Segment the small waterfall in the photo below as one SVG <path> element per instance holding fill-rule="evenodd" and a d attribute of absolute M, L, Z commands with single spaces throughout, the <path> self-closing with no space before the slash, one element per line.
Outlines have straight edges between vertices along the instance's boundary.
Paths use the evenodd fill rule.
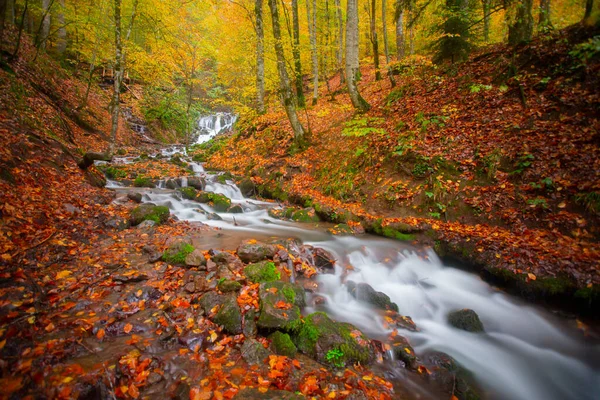
<path fill-rule="evenodd" d="M 220 133 L 231 130 L 237 119 L 236 115 L 229 113 L 218 113 L 207 116 L 200 117 L 197 122 L 196 131 L 198 135 L 197 144 L 205 143 Z"/>

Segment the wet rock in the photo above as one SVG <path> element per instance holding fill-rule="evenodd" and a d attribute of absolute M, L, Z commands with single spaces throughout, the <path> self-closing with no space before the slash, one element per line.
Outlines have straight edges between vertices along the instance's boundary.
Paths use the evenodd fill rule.
<path fill-rule="evenodd" d="M 281 275 L 273 262 L 269 261 L 261 261 L 261 262 L 247 265 L 244 270 L 244 274 L 250 281 L 255 282 L 267 282 L 276 281 L 280 279 Z"/>
<path fill-rule="evenodd" d="M 314 261 L 316 267 L 321 270 L 334 270 L 335 259 L 333 255 L 325 250 L 321 248 L 313 247 L 311 251 Z"/>
<path fill-rule="evenodd" d="M 448 314 L 448 323 L 455 328 L 470 332 L 484 332 L 484 328 L 482 323 L 479 318 L 476 312 L 470 309 L 464 309 L 460 310 L 454 311 Z"/>
<path fill-rule="evenodd" d="M 240 190 L 244 197 L 250 197 L 254 196 L 256 192 L 256 188 L 254 183 L 251 179 L 247 178 L 245 178 L 240 182 L 238 186 Z"/>
<path fill-rule="evenodd" d="M 216 271 L 217 267 L 217 264 L 211 259 L 209 260 L 207 260 L 207 265 L 206 263 L 207 270 L 208 272 L 212 272 Z"/>
<path fill-rule="evenodd" d="M 126 299 L 127 303 L 139 302 L 139 300 L 147 300 L 145 301 L 153 300 L 157 300 L 164 294 L 156 288 L 145 286 L 141 288 L 134 288 L 127 294 Z"/>
<path fill-rule="evenodd" d="M 185 264 L 190 267 L 196 267 L 205 266 L 206 264 L 206 259 L 204 255 L 199 249 L 195 249 L 185 257 Z"/>
<path fill-rule="evenodd" d="M 239 257 L 243 262 L 248 263 L 255 263 L 267 259 L 271 259 L 275 256 L 276 252 L 276 246 L 270 245 L 252 240 L 245 240 L 237 249 L 237 253 Z"/>
<path fill-rule="evenodd" d="M 206 338 L 205 334 L 201 333 L 188 332 L 188 333 L 178 337 L 178 342 L 183 346 L 193 351 L 202 350 L 205 343 Z"/>
<path fill-rule="evenodd" d="M 382 292 L 379 292 L 374 289 L 367 283 L 356 283 L 352 281 L 347 281 L 346 285 L 349 292 L 353 297 L 359 301 L 372 305 L 383 310 L 392 310 L 398 312 L 398 306 L 390 300 L 389 296 Z"/>
<path fill-rule="evenodd" d="M 480 391 L 474 383 L 474 379 L 471 373 L 459 364 L 451 357 L 445 353 L 437 352 L 431 352 L 422 356 L 422 362 L 430 372 L 429 379 L 451 395 L 455 395 L 458 399 L 465 400 L 476 400 L 481 398 Z"/>
<path fill-rule="evenodd" d="M 204 190 L 205 184 L 205 182 L 203 178 L 197 177 L 188 177 L 187 182 L 188 187 L 191 187 L 199 191 L 200 191 Z"/>
<path fill-rule="evenodd" d="M 174 190 L 180 188 L 180 183 L 176 181 L 178 180 L 172 179 L 168 179 L 165 184 L 165 186 L 166 188 Z"/>
<path fill-rule="evenodd" d="M 295 208 L 291 207 L 287 207 L 285 208 L 273 208 L 269 209 L 268 214 L 270 216 L 273 218 L 280 219 L 290 219 L 296 210 Z"/>
<path fill-rule="evenodd" d="M 257 333 L 256 317 L 257 313 L 254 309 L 250 309 L 244 314 L 243 321 L 243 333 L 246 338 L 252 338 L 256 337 Z"/>
<path fill-rule="evenodd" d="M 163 376 L 155 372 L 151 372 L 147 379 L 148 385 L 153 385 L 162 381 L 163 377 Z"/>
<path fill-rule="evenodd" d="M 113 280 L 120 283 L 125 284 L 130 283 L 141 282 L 149 279 L 149 276 L 143 273 L 136 272 L 136 273 L 129 275 L 113 275 Z"/>
<path fill-rule="evenodd" d="M 348 225 L 346 224 L 338 224 L 333 227 L 334 228 L 329 228 L 328 231 L 329 232 L 334 235 L 341 235 L 339 236 L 348 235 L 354 235 L 355 233 L 353 229 Z"/>
<path fill-rule="evenodd" d="M 253 365 L 262 365 L 267 357 L 272 353 L 262 345 L 262 343 L 254 339 L 246 339 L 244 343 L 241 348 L 241 353 L 242 357 L 248 364 Z"/>
<path fill-rule="evenodd" d="M 238 282 L 233 280 L 229 280 L 225 279 L 227 280 L 221 281 L 218 283 L 217 287 L 221 292 L 226 293 L 231 292 L 235 292 L 239 291 L 242 287 L 242 285 Z"/>
<path fill-rule="evenodd" d="M 239 400 L 303 400 L 307 398 L 300 394 L 288 391 L 282 390 L 269 390 L 263 393 L 257 389 L 253 388 L 246 388 L 237 393 L 234 399 Z"/>
<path fill-rule="evenodd" d="M 222 220 L 224 219 L 217 214 L 215 213 L 208 213 L 207 215 L 207 219 L 210 220 Z"/>
<path fill-rule="evenodd" d="M 238 213 L 236 214 L 244 213 L 244 210 L 242 206 L 238 204 L 234 205 L 233 205 L 226 211 L 229 213 Z"/>
<path fill-rule="evenodd" d="M 190 392 L 191 390 L 190 385 L 184 382 L 180 382 L 177 387 L 173 396 L 173 400 L 186 400 L 190 399 Z"/>
<path fill-rule="evenodd" d="M 242 268 L 243 264 L 239 258 L 232 254 L 228 252 L 223 251 L 216 254 L 210 259 L 215 262 L 217 266 L 227 266 L 234 271 Z"/>
<path fill-rule="evenodd" d="M 292 358 L 294 358 L 297 352 L 297 349 L 293 342 L 288 334 L 277 331 L 272 334 L 268 337 L 271 341 L 271 347 L 275 353 L 279 355 L 283 355 Z"/>
<path fill-rule="evenodd" d="M 170 243 L 165 251 L 162 255 L 162 260 L 170 264 L 177 265 L 185 265 L 188 257 L 191 254 L 195 251 L 194 247 L 190 244 L 188 240 L 179 240 Z"/>
<path fill-rule="evenodd" d="M 392 345 L 392 351 L 395 359 L 400 360 L 404 363 L 407 368 L 412 369 L 417 369 L 417 358 L 412 347 L 409 343 L 407 339 L 401 336 L 396 336 Z"/>
<path fill-rule="evenodd" d="M 157 206 L 151 203 L 145 203 L 138 206 L 131 211 L 130 220 L 132 225 L 135 226 L 140 224 L 144 221 L 148 220 L 153 221 L 158 224 L 162 224 L 168 221 L 170 214 L 170 212 L 168 208 L 164 206 Z"/>
<path fill-rule="evenodd" d="M 191 271 L 187 271 L 184 275 L 183 279 L 185 287 L 183 288 L 190 293 L 207 291 L 209 289 L 207 280 L 203 272 Z"/>
<path fill-rule="evenodd" d="M 373 361 L 375 357 L 373 345 L 364 334 L 351 324 L 332 321 L 325 313 L 317 312 L 306 316 L 302 323 L 297 323 L 292 329 L 292 340 L 300 351 L 322 363 L 332 364 L 337 366 L 348 365 L 359 362 L 365 365 Z"/>
<path fill-rule="evenodd" d="M 115 217 L 104 221 L 104 225 L 108 228 L 113 229 L 118 231 L 122 231 L 129 228 L 131 225 L 130 221 Z"/>
<path fill-rule="evenodd" d="M 279 282 L 262 283 L 259 290 L 260 306 L 260 315 L 257 322 L 258 328 L 271 329 L 283 329 L 300 320 L 300 308 L 305 306 L 304 290 L 300 287 L 289 283 Z"/>
<path fill-rule="evenodd" d="M 233 294 L 226 294 L 220 295 L 214 292 L 205 293 L 200 300 L 200 304 L 206 314 L 209 315 L 217 306 L 217 310 L 215 314 L 211 319 L 215 323 L 223 326 L 224 330 L 232 334 L 237 334 L 242 333 L 242 317 L 240 309 L 237 303 L 237 297 Z"/>
<path fill-rule="evenodd" d="M 233 280 L 234 276 L 228 267 L 229 266 L 222 265 L 217 267 L 217 276 L 219 280 Z"/>
<path fill-rule="evenodd" d="M 199 194 L 198 192 L 195 188 L 191 187 L 186 187 L 178 189 L 184 199 L 191 200 L 195 200 L 198 198 Z"/>
<path fill-rule="evenodd" d="M 147 220 L 145 221 L 144 221 L 138 225 L 137 224 L 137 228 L 141 230 L 148 229 L 155 227 L 157 224 L 155 221 L 151 220 Z"/>
<path fill-rule="evenodd" d="M 320 218 L 316 215 L 315 210 L 312 208 L 307 208 L 305 209 L 299 210 L 293 213 L 291 217 L 292 220 L 299 222 L 319 222 Z"/>

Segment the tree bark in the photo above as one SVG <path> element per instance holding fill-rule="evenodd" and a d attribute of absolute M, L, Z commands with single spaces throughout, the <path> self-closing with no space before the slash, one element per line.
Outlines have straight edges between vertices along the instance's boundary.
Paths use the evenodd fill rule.
<path fill-rule="evenodd" d="M 108 158 L 113 156 L 116 143 L 116 136 L 118 128 L 120 105 L 120 95 L 121 91 L 123 54 L 121 32 L 121 0 L 114 0 L 115 38 L 115 63 L 113 76 L 114 80 L 114 89 L 112 101 L 112 115 L 111 132 L 109 146 L 107 152 Z"/>
<path fill-rule="evenodd" d="M 347 0 L 346 30 L 346 76 L 349 94 L 353 105 L 359 112 L 365 112 L 369 110 L 370 106 L 359 93 L 357 85 L 360 76 L 359 61 L 359 50 L 358 7 L 358 0 Z"/>
<path fill-rule="evenodd" d="M 0 59 L 2 59 L 2 51 L 1 53 L 3 43 L 4 33 L 4 29 L 7 10 L 7 0 L 0 0 Z"/>
<path fill-rule="evenodd" d="M 60 8 L 57 17 L 57 22 L 59 26 L 57 34 L 58 39 L 57 43 L 57 47 L 56 49 L 58 54 L 62 56 L 65 52 L 67 47 L 67 35 L 65 23 L 65 13 L 64 15 L 65 7 L 65 0 L 60 0 Z"/>
<path fill-rule="evenodd" d="M 538 30 L 546 28 L 551 28 L 552 25 L 550 17 L 551 7 L 551 0 L 541 0 L 540 3 L 539 9 Z"/>
<path fill-rule="evenodd" d="M 511 45 L 516 45 L 530 41 L 533 33 L 533 25 L 534 25 L 532 13 L 532 6 L 533 0 L 521 0 L 516 3 L 516 14 L 512 23 L 509 27 L 508 42 Z"/>
<path fill-rule="evenodd" d="M 53 0 L 42 0 L 42 10 L 43 12 L 42 27 L 39 40 L 39 50 L 45 50 L 47 45 L 47 41 L 50 33 L 51 20 L 50 7 L 52 6 Z"/>
<path fill-rule="evenodd" d="M 584 17 L 584 21 L 591 17 L 594 1 L 595 0 L 586 0 Z"/>
<path fill-rule="evenodd" d="M 404 23 L 404 8 L 400 0 L 397 0 L 396 5 L 395 13 L 396 25 L 396 36 L 397 58 L 398 60 L 402 60 L 405 56 L 405 46 Z"/>
<path fill-rule="evenodd" d="M 371 0 L 370 26 L 371 34 L 371 40 L 373 48 L 373 53 L 375 72 L 375 77 L 376 81 L 381 80 L 381 75 L 379 63 L 379 55 L 378 38 L 376 24 L 376 13 L 377 15 L 376 6 L 376 0 Z"/>
<path fill-rule="evenodd" d="M 387 4 L 386 0 L 382 0 L 382 23 L 383 31 L 384 51 L 386 60 L 386 64 L 389 64 L 390 60 L 389 51 L 388 39 L 387 28 Z"/>
<path fill-rule="evenodd" d="M 17 43 L 16 43 L 14 51 L 11 56 L 11 60 L 14 60 L 18 55 L 18 53 L 20 49 L 20 45 L 26 17 L 28 14 L 28 10 L 29 0 L 25 0 L 25 3 L 23 11 L 21 17 L 21 19 L 18 32 Z"/>
<path fill-rule="evenodd" d="M 317 47 L 317 34 L 316 19 L 317 15 L 316 12 L 317 4 L 316 0 L 313 0 L 312 9 L 311 13 L 310 0 L 306 0 L 307 16 L 309 30 L 311 50 L 312 65 L 313 79 L 313 92 L 312 103 L 313 105 L 317 104 L 318 98 L 319 70 Z"/>
<path fill-rule="evenodd" d="M 265 114 L 265 104 L 264 100 L 265 94 L 265 72 L 264 49 L 264 36 L 263 13 L 263 0 L 255 0 L 255 13 L 256 23 L 255 25 L 257 38 L 256 47 L 257 68 L 256 71 L 257 99 L 257 107 L 260 114 Z"/>
<path fill-rule="evenodd" d="M 344 45 L 344 35 L 342 10 L 340 0 L 335 0 L 336 14 L 338 29 L 338 38 L 337 56 L 337 60 L 340 78 L 340 85 L 344 84 L 344 69 L 343 65 Z"/>
<path fill-rule="evenodd" d="M 484 41 L 487 42 L 489 41 L 490 22 L 491 0 L 482 0 L 483 16 L 483 31 Z"/>
<path fill-rule="evenodd" d="M 303 84 L 302 69 L 300 53 L 300 37 L 299 21 L 298 0 L 292 0 L 293 40 L 293 45 L 292 50 L 295 69 L 295 77 L 296 93 L 298 101 L 298 105 L 301 107 L 305 107 L 305 101 L 303 89 Z"/>
<path fill-rule="evenodd" d="M 8 0 L 7 3 L 8 22 L 9 23 L 13 25 L 17 24 L 16 23 L 16 12 L 15 1 L 17 0 Z"/>
<path fill-rule="evenodd" d="M 281 30 L 277 4 L 277 0 L 268 0 L 268 4 L 271 12 L 274 41 L 274 46 L 277 59 L 277 66 L 280 84 L 280 92 L 286 112 L 294 133 L 295 139 L 299 141 L 304 140 L 304 130 L 298 118 L 296 111 L 296 104 L 290 82 L 289 76 L 286 70 L 283 43 L 282 45 Z"/>

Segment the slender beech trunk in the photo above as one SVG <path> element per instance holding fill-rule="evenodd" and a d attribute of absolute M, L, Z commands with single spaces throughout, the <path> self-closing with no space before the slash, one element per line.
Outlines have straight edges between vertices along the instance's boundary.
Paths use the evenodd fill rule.
<path fill-rule="evenodd" d="M 16 10 L 15 1 L 17 0 L 8 0 L 7 5 L 8 23 L 14 25 L 16 24 Z"/>
<path fill-rule="evenodd" d="M 370 26 L 371 34 L 371 40 L 373 48 L 373 52 L 375 72 L 375 77 L 377 81 L 381 79 L 381 75 L 379 61 L 379 47 L 377 30 L 376 23 L 376 17 L 377 13 L 376 6 L 376 0 L 371 0 Z"/>
<path fill-rule="evenodd" d="M 491 0 L 482 0 L 483 16 L 483 31 L 484 41 L 487 42 L 489 41 L 490 22 Z"/>
<path fill-rule="evenodd" d="M 538 30 L 546 28 L 551 28 L 552 26 L 550 16 L 551 4 L 551 0 L 541 0 L 540 3 L 539 9 Z"/>
<path fill-rule="evenodd" d="M 524 42 L 528 42 L 532 39 L 534 20 L 533 22 L 532 11 L 533 0 L 522 0 L 515 3 L 516 10 L 516 14 L 511 25 L 509 26 L 508 43 L 511 45 L 517 45 Z"/>
<path fill-rule="evenodd" d="M 299 21 L 298 0 L 292 0 L 293 40 L 293 45 L 292 50 L 295 69 L 295 77 L 296 93 L 298 100 L 298 105 L 301 107 L 305 107 L 305 101 L 303 89 L 303 81 L 301 60 L 300 51 L 300 36 Z"/>
<path fill-rule="evenodd" d="M 592 12 L 593 8 L 594 0 L 586 0 L 584 17 L 584 21 L 591 17 Z"/>
<path fill-rule="evenodd" d="M 342 10 L 340 0 L 335 0 L 336 14 L 337 26 L 338 30 L 337 37 L 338 44 L 337 51 L 337 62 L 339 71 L 340 79 L 340 85 L 344 84 L 344 68 L 343 64 L 344 48 L 344 26 L 343 21 Z"/>
<path fill-rule="evenodd" d="M 349 94 L 353 105 L 359 112 L 365 112 L 369 110 L 370 106 L 359 93 L 357 85 L 360 76 L 359 61 L 359 44 L 358 13 L 358 0 L 347 0 L 346 30 L 346 75 Z"/>
<path fill-rule="evenodd" d="M 401 3 L 401 1 L 397 0 L 395 13 L 396 27 L 396 39 L 397 55 L 397 59 L 400 60 L 405 57 L 405 46 L 404 23 L 404 8 Z"/>
<path fill-rule="evenodd" d="M 313 76 L 313 92 L 312 103 L 313 105 L 317 104 L 318 98 L 319 69 L 318 59 L 317 46 L 316 7 L 317 5 L 316 0 L 312 0 L 312 11 L 311 13 L 310 0 L 306 0 L 307 17 L 310 37 L 311 52 Z"/>
<path fill-rule="evenodd" d="M 2 49 L 4 34 L 5 19 L 7 12 L 7 0 L 0 0 L 0 59 L 2 59 Z"/>
<path fill-rule="evenodd" d="M 123 57 L 121 22 L 121 0 L 114 0 L 115 40 L 115 63 L 113 76 L 114 80 L 114 89 L 112 101 L 112 119 L 110 140 L 107 152 L 107 157 L 110 158 L 114 153 L 116 142 L 116 136 L 118 128 L 120 105 L 120 99 L 122 76 L 121 76 Z"/>
<path fill-rule="evenodd" d="M 20 49 L 20 45 L 23 31 L 25 23 L 27 18 L 28 12 L 29 0 L 25 0 L 25 3 L 23 11 L 21 17 L 21 19 L 18 32 L 17 41 L 14 51 L 11 56 L 11 60 L 14 60 L 18 55 L 18 53 Z"/>
<path fill-rule="evenodd" d="M 255 15 L 256 21 L 255 25 L 257 38 L 256 41 L 256 61 L 257 65 L 256 72 L 257 98 L 257 107 L 260 114 L 265 114 L 265 72 L 264 49 L 264 37 L 263 14 L 263 0 L 255 0 Z"/>
<path fill-rule="evenodd" d="M 274 41 L 274 46 L 277 59 L 277 67 L 279 76 L 281 97 L 296 140 L 300 141 L 304 139 L 304 130 L 298 118 L 296 111 L 296 103 L 291 86 L 289 76 L 286 69 L 285 63 L 284 50 L 282 42 L 277 0 L 268 0 L 268 4 L 271 12 Z"/>
<path fill-rule="evenodd" d="M 51 19 L 50 9 L 53 3 L 53 0 L 42 0 L 42 9 L 43 13 L 42 20 L 42 25 L 40 35 L 38 39 L 39 49 L 41 50 L 45 50 L 47 45 L 47 41 L 50 33 Z"/>
<path fill-rule="evenodd" d="M 389 64 L 390 60 L 389 49 L 388 39 L 387 28 L 387 2 L 386 0 L 382 0 L 382 23 L 383 31 L 384 51 L 386 60 L 386 64 Z"/>
<path fill-rule="evenodd" d="M 57 43 L 57 47 L 56 49 L 58 54 L 62 56 L 65 52 L 67 47 L 67 35 L 65 23 L 65 0 L 60 0 L 59 3 L 60 7 L 59 11 L 57 15 L 57 22 L 59 26 L 57 34 L 58 39 Z"/>

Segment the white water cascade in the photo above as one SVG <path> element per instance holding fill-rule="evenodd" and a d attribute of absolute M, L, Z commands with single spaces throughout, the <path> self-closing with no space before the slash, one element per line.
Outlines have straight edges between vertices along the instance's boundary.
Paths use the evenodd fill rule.
<path fill-rule="evenodd" d="M 229 113 L 216 113 L 206 116 L 200 117 L 197 122 L 196 131 L 198 135 L 198 139 L 196 140 L 196 144 L 201 144 L 210 140 L 220 133 L 231 130 L 237 119 L 236 115 Z"/>

